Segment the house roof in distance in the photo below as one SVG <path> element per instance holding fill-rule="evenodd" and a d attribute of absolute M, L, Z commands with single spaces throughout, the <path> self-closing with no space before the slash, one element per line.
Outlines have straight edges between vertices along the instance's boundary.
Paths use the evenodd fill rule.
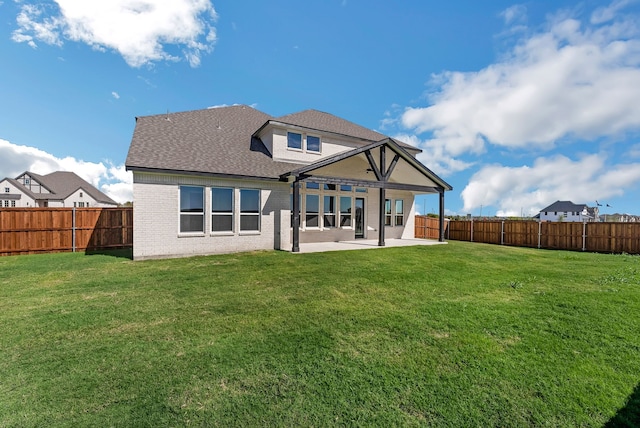
<path fill-rule="evenodd" d="M 115 201 L 82 178 L 73 172 L 63 171 L 59 171 L 44 175 L 41 175 L 28 171 L 20 175 L 27 174 L 46 188 L 53 193 L 36 193 L 27 188 L 15 179 L 9 179 L 10 182 L 26 194 L 34 199 L 57 200 L 64 200 L 80 189 L 81 189 L 89 195 L 95 200 L 102 203 L 117 205 Z"/>
<path fill-rule="evenodd" d="M 140 117 L 136 118 L 136 126 L 125 165 L 130 170 L 156 170 L 178 172 L 217 174 L 233 176 L 279 179 L 280 175 L 304 165 L 295 163 L 275 161 L 257 135 L 259 131 L 270 123 L 279 123 L 348 136 L 372 142 L 384 139 L 384 135 L 330 114 L 314 110 L 308 110 L 275 118 L 245 104 L 224 107 Z M 410 149 L 420 151 L 413 146 L 405 145 Z"/>
<path fill-rule="evenodd" d="M 589 207 L 585 204 L 575 204 L 570 201 L 560 201 L 558 200 L 552 204 L 547 207 L 539 211 L 544 212 L 580 212 Z"/>

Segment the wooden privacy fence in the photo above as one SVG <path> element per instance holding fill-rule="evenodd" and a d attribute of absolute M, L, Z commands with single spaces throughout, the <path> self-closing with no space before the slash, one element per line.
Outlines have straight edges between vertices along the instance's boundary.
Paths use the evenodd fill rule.
<path fill-rule="evenodd" d="M 133 246 L 133 208 L 2 208 L 0 212 L 0 255 L 9 255 L 77 251 L 89 251 L 124 248 L 129 248 Z"/>
<path fill-rule="evenodd" d="M 609 253 L 617 253 L 640 254 L 640 223 L 629 223 L 609 222 L 601 223 L 555 222 L 483 220 L 485 221 L 450 221 L 446 224 L 445 235 L 446 239 L 525 247 Z M 416 216 L 416 238 L 433 238 L 432 230 L 434 224 L 437 232 L 437 219 L 426 219 L 431 226 L 419 228 L 419 218 L 424 216 Z M 428 230 L 432 235 L 426 234 L 422 230 Z"/>
<path fill-rule="evenodd" d="M 415 216 L 415 237 L 425 239 L 439 239 L 439 219 L 422 215 L 417 215 L 419 216 Z M 445 238 L 446 236 L 447 226 L 450 219 L 445 219 Z"/>

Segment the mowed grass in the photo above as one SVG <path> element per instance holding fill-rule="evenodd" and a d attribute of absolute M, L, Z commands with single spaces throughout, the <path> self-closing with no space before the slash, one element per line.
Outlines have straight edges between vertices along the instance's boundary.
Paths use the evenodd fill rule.
<path fill-rule="evenodd" d="M 75 254 L 0 257 L 0 427 L 69 426 L 439 426 L 635 426 L 640 412 L 640 260 L 639 256 L 574 253 L 451 242 L 446 245 L 307 254 L 265 252 L 140 262 L 112 256 Z"/>

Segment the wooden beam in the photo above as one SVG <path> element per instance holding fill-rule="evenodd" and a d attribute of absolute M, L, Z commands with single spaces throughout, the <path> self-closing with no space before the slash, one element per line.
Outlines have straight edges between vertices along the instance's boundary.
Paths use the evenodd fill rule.
<path fill-rule="evenodd" d="M 365 154 L 370 165 L 378 181 L 382 181 L 383 179 L 382 175 L 374 160 L 370 150 L 365 150 Z"/>
<path fill-rule="evenodd" d="M 395 168 L 398 162 L 400 157 L 399 154 L 396 154 L 389 167 L 385 174 L 385 181 L 387 181 Z"/>

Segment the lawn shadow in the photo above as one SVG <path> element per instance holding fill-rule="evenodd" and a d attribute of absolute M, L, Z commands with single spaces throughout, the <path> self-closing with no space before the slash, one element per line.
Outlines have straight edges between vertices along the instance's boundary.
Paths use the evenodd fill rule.
<path fill-rule="evenodd" d="M 618 411 L 615 416 L 610 419 L 602 428 L 633 427 L 640 427 L 640 382 L 635 388 L 632 394 L 628 398 L 625 406 Z"/>
<path fill-rule="evenodd" d="M 124 258 L 132 260 L 133 258 L 133 248 L 123 248 L 121 249 L 87 249 L 84 254 L 89 256 L 94 255 L 102 255 L 120 258 Z"/>

